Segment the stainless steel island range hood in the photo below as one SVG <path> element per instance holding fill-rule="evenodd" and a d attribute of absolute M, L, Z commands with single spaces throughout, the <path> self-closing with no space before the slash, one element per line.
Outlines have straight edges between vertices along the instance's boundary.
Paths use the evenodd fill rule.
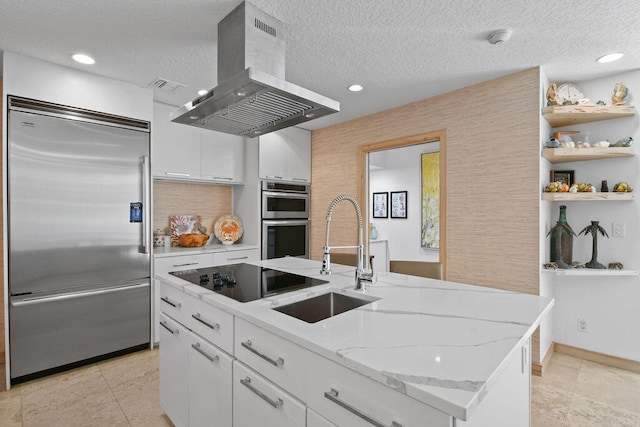
<path fill-rule="evenodd" d="M 340 104 L 336 101 L 285 81 L 285 43 L 283 39 L 284 27 L 282 22 L 267 14 L 248 2 L 243 2 L 218 24 L 218 86 L 175 111 L 171 115 L 171 121 L 232 134 L 254 137 L 334 113 L 339 111 Z"/>

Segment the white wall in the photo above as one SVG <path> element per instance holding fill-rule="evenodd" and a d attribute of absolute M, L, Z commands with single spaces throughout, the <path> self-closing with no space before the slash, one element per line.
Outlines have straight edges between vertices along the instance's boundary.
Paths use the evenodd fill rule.
<path fill-rule="evenodd" d="M 440 150 L 438 141 L 423 144 L 400 148 L 369 153 L 369 193 L 380 192 L 407 191 L 407 219 L 389 218 L 384 219 L 370 217 L 369 221 L 378 228 L 378 240 L 389 240 L 389 260 L 439 261 L 439 250 L 421 248 L 421 154 Z"/>
<path fill-rule="evenodd" d="M 551 292 L 556 301 L 554 309 L 554 340 L 560 343 L 614 356 L 640 361 L 640 342 L 638 331 L 640 324 L 640 276 L 574 277 L 552 276 Z M 566 203 L 568 222 L 577 234 L 593 220 L 599 220 L 611 238 L 598 237 L 598 260 L 606 266 L 610 262 L 622 262 L 626 268 L 640 270 L 640 199 L 637 194 L 635 200 L 624 202 L 582 202 Z M 640 162 L 637 145 L 640 141 L 640 120 L 636 117 L 617 119 L 567 127 L 562 130 L 582 130 L 591 131 L 591 141 L 606 139 L 612 142 L 631 135 L 635 140 L 634 157 L 550 165 L 553 170 L 575 170 L 576 181 L 593 183 L 599 190 L 602 179 L 607 179 L 610 190 L 618 181 L 628 181 L 635 188 L 635 192 L 640 191 Z M 636 105 L 640 98 L 640 70 L 585 82 L 575 83 L 592 102 L 603 100 L 609 105 L 615 82 L 624 82 L 631 92 L 626 104 Z M 591 257 L 591 235 L 574 237 L 573 259 L 586 263 Z M 549 212 L 549 218 L 544 230 L 549 230 L 557 220 L 560 202 L 544 202 Z M 612 222 L 623 222 L 626 227 L 626 237 L 612 237 Z M 587 333 L 578 332 L 577 323 L 579 317 L 587 321 Z M 545 238 L 545 253 L 547 261 L 549 256 L 549 239 Z M 637 94 L 634 102 L 633 91 Z"/>
<path fill-rule="evenodd" d="M 4 94 L 24 97 L 133 118 L 151 121 L 153 116 L 153 91 L 149 88 L 145 88 L 72 68 L 66 67 L 10 52 L 4 51 L 3 78 Z"/>

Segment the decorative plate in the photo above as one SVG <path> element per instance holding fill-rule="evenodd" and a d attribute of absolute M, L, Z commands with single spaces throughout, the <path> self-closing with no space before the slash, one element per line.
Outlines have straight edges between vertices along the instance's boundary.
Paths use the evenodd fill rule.
<path fill-rule="evenodd" d="M 233 215 L 224 215 L 217 219 L 214 225 L 214 234 L 224 245 L 231 245 L 241 237 L 243 233 L 243 226 L 240 218 Z"/>
<path fill-rule="evenodd" d="M 170 216 L 169 219 L 171 231 L 171 238 L 172 246 L 176 246 L 179 245 L 179 236 L 182 234 L 194 233 L 195 232 L 202 227 L 201 221 L 201 217 L 198 215 L 177 215 L 173 216 Z"/>
<path fill-rule="evenodd" d="M 584 94 L 582 92 L 579 88 L 572 84 L 563 84 L 558 87 L 556 93 L 557 97 L 557 101 L 562 105 L 566 101 L 570 101 L 573 103 L 577 103 L 584 98 Z"/>

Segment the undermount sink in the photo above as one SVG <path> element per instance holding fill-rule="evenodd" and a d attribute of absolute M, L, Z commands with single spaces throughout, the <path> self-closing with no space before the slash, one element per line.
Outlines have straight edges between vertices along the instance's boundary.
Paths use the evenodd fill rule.
<path fill-rule="evenodd" d="M 278 307 L 272 309 L 309 323 L 314 323 L 373 302 L 378 299 L 364 299 L 333 292 L 329 292 L 321 295 Z"/>

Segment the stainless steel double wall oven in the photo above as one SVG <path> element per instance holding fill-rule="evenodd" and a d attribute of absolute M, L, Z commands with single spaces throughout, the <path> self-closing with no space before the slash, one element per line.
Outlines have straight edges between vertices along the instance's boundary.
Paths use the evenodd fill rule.
<path fill-rule="evenodd" d="M 287 256 L 309 258 L 310 222 L 310 186 L 306 184 L 295 184 L 272 181 L 262 181 L 262 259 L 269 259 Z"/>

